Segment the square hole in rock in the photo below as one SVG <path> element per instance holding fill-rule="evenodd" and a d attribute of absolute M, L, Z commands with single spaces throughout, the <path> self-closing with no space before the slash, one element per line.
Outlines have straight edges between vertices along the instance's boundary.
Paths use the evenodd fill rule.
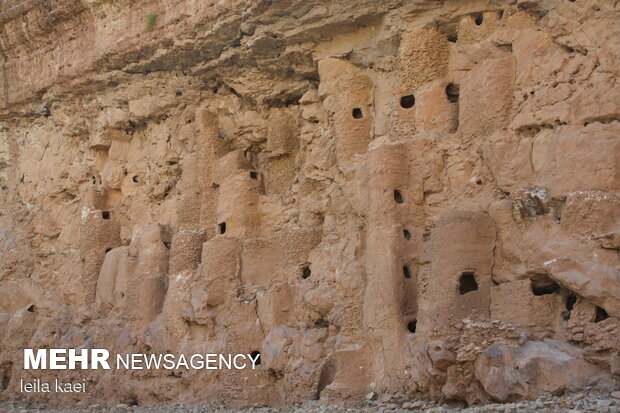
<path fill-rule="evenodd" d="M 464 295 L 470 292 L 478 290 L 478 284 L 476 280 L 473 272 L 463 272 L 459 280 L 459 291 L 460 295 Z"/>

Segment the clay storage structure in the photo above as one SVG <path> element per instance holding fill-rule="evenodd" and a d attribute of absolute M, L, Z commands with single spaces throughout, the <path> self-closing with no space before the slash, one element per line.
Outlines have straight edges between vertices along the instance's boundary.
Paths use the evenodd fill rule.
<path fill-rule="evenodd" d="M 27 400 L 57 406 L 218 402 L 234 408 L 254 406 L 290 406 L 315 400 L 324 405 L 363 406 L 376 400 L 401 403 L 425 399 L 469 405 L 526 400 L 587 389 L 618 390 L 620 374 L 620 3 L 608 0 L 203 0 L 0 0 L 0 399 Z M 106 348 L 115 353 L 261 353 L 256 370 L 27 371 L 22 368 L 23 348 Z M 87 380 L 86 394 L 20 393 L 20 380 Z"/>

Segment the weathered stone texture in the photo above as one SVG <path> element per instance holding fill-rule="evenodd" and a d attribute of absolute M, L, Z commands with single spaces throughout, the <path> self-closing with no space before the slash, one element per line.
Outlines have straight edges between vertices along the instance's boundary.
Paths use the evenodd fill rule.
<path fill-rule="evenodd" d="M 73 405 L 73 397 L 18 393 L 19 380 L 31 376 L 20 367 L 22 347 L 104 347 L 113 352 L 262 353 L 258 370 L 210 372 L 201 371 L 83 372 L 92 385 L 84 399 L 110 404 L 221 401 L 232 406 L 289 405 L 315 399 L 327 404 L 362 405 L 370 399 L 405 401 L 422 398 L 480 403 L 517 400 L 596 386 L 612 390 L 620 376 L 620 85 L 620 11 L 612 0 L 479 0 L 193 1 L 187 0 L 0 1 L 0 397 L 29 397 L 57 404 Z"/>

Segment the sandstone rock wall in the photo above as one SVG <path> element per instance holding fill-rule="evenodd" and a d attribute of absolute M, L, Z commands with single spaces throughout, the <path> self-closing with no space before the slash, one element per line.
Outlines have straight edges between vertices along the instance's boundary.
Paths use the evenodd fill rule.
<path fill-rule="evenodd" d="M 52 403 L 71 404 L 81 399 L 142 404 L 210 400 L 235 405 L 288 405 L 314 399 L 333 404 L 359 405 L 369 399 L 402 400 L 428 398 L 479 403 L 514 400 L 594 386 L 615 388 L 620 372 L 620 125 L 620 6 L 607 0 L 281 1 L 3 0 L 0 4 L 1 95 L 0 132 L 0 375 L 2 398 L 19 398 L 19 379 L 31 377 L 20 365 L 22 348 L 103 347 L 115 352 L 261 352 L 258 370 L 217 371 L 62 372 L 63 379 L 87 377 L 90 389 L 86 396 L 32 396 Z"/>

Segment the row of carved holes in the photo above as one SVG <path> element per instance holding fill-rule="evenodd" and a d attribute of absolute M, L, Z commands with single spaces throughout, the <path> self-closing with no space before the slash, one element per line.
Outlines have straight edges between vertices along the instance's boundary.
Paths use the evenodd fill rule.
<path fill-rule="evenodd" d="M 457 103 L 459 98 L 459 86 L 455 84 L 451 83 L 446 86 L 445 92 L 449 102 L 453 103 Z M 401 98 L 400 104 L 403 108 L 407 109 L 412 108 L 415 104 L 415 99 L 414 95 L 406 95 Z M 394 198 L 397 203 L 403 203 L 404 201 L 401 192 L 398 190 L 394 190 Z M 410 234 L 408 230 L 404 230 L 403 232 L 405 239 L 410 240 Z"/>
<path fill-rule="evenodd" d="M 404 201 L 403 196 L 399 190 L 393 190 L 393 195 L 395 202 L 400 204 L 405 202 Z M 410 279 L 411 277 L 411 272 L 408 266 L 403 266 L 403 274 L 405 278 Z M 403 229 L 403 236 L 406 240 L 410 240 L 411 236 L 409 230 L 405 229 Z"/>
<path fill-rule="evenodd" d="M 473 272 L 463 272 L 459 280 L 459 291 L 460 295 L 464 295 L 470 292 L 478 290 L 478 285 Z M 535 290 L 534 283 L 532 287 L 535 295 L 542 295 L 551 294 L 559 290 L 559 285 L 553 284 L 540 289 L 537 286 Z M 597 306 L 594 320 L 595 324 L 605 320 L 610 317 L 604 308 Z M 566 307 L 569 312 L 573 309 L 576 299 L 575 295 L 569 295 L 566 302 Z M 416 327 L 416 320 L 408 321 L 407 328 L 411 333 L 415 333 Z M 410 273 L 408 267 L 404 266 L 403 269 L 404 274 L 406 278 L 410 278 Z"/>
<path fill-rule="evenodd" d="M 414 334 L 416 333 L 417 325 L 417 319 L 413 319 L 408 321 L 406 327 L 409 333 Z M 404 199 L 401 192 L 398 190 L 394 190 L 393 195 L 395 202 L 400 204 L 404 203 Z M 402 267 L 403 275 L 406 279 L 411 279 L 411 272 L 408 266 L 405 265 Z M 406 240 L 410 240 L 411 236 L 409 230 L 403 228 L 403 236 Z M 412 100 L 411 103 L 410 101 L 412 107 L 415 102 L 413 95 L 410 95 Z M 407 97 L 403 97 L 401 100 L 401 106 L 406 107 L 403 104 L 403 99 Z"/>
<path fill-rule="evenodd" d="M 536 296 L 540 296 L 558 293 L 560 292 L 560 285 L 545 275 L 544 275 L 531 278 L 531 287 L 532 293 Z M 566 299 L 565 304 L 568 314 L 565 318 L 570 318 L 570 312 L 572 311 L 577 300 L 577 296 L 573 293 L 569 293 Z M 608 318 L 609 316 L 605 309 L 598 306 L 596 306 L 596 311 L 594 321 L 596 323 L 600 322 Z"/>
<path fill-rule="evenodd" d="M 465 271 L 459 279 L 459 294 L 464 295 L 478 289 L 478 284 L 473 272 Z M 532 292 L 538 296 L 552 294 L 560 290 L 560 286 L 556 283 L 550 283 L 542 286 L 532 283 Z M 594 318 L 594 323 L 599 323 L 609 318 L 609 315 L 605 309 L 597 306 Z M 577 298 L 573 293 L 566 298 L 566 308 L 570 314 L 577 300 Z M 406 325 L 410 332 L 415 333 L 415 320 Z M 409 268 L 403 266 L 403 270 L 406 278 L 410 278 Z M 411 323 L 413 326 L 413 332 L 410 327 Z"/>
<path fill-rule="evenodd" d="M 570 292 L 566 298 L 565 305 L 567 312 L 564 317 L 565 319 L 569 319 L 572 311 L 577 301 L 577 295 L 571 292 Z M 596 311 L 594 321 L 596 323 L 603 321 L 609 317 L 608 313 L 602 307 L 596 306 Z M 559 291 L 559 285 L 558 288 Z"/>
<path fill-rule="evenodd" d="M 470 292 L 478 290 L 478 286 L 473 272 L 464 272 L 459 279 L 459 291 L 460 295 L 464 295 Z M 606 320 L 609 316 L 605 309 L 596 305 L 596 311 L 594 321 L 596 323 Z M 570 314 L 576 302 L 576 296 L 572 294 L 567 297 L 566 306 Z M 551 294 L 559 290 L 559 285 L 558 288 L 549 288 L 544 290 L 544 293 L 541 289 L 534 293 L 536 295 L 542 295 Z M 410 332 L 415 333 L 415 320 L 408 323 L 408 328 Z M 410 278 L 410 273 L 408 267 L 402 267 L 406 278 Z"/>
<path fill-rule="evenodd" d="M 446 86 L 445 92 L 447 97 L 450 102 L 454 103 L 458 102 L 459 94 L 459 86 L 455 84 L 451 83 Z M 400 100 L 400 106 L 405 109 L 409 109 L 414 107 L 416 102 L 414 94 L 409 94 L 401 97 Z M 352 111 L 352 117 L 355 119 L 363 119 L 363 113 L 361 108 L 354 108 Z"/>

